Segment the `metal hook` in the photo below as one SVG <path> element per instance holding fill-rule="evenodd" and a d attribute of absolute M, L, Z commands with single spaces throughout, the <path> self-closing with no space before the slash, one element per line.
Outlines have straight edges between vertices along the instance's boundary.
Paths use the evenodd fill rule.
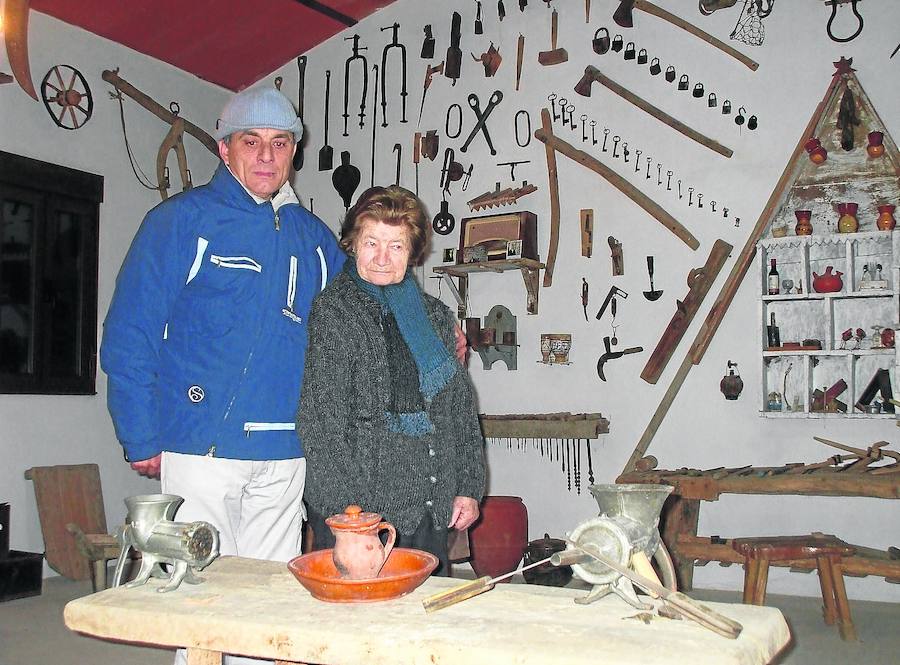
<path fill-rule="evenodd" d="M 827 34 L 834 42 L 843 43 L 849 42 L 856 38 L 861 32 L 863 28 L 863 19 L 857 8 L 858 0 L 829 0 L 826 4 L 832 5 L 832 11 L 827 24 Z M 851 4 L 851 8 L 854 15 L 858 20 L 858 26 L 855 32 L 848 37 L 844 38 L 836 37 L 832 31 L 832 26 L 837 14 L 838 5 L 849 1 Z"/>

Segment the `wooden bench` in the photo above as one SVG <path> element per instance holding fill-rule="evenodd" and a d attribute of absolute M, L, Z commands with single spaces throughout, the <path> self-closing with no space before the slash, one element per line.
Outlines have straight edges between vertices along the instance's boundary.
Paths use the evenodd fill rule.
<path fill-rule="evenodd" d="M 732 548 L 744 557 L 745 569 L 743 600 L 744 604 L 765 605 L 769 562 L 809 559 L 815 560 L 822 592 L 824 621 L 829 625 L 837 624 L 842 639 L 849 641 L 858 640 L 852 620 L 845 588 L 841 563 L 843 557 L 855 555 L 855 548 L 836 537 L 822 534 L 815 534 L 806 536 L 788 536 L 737 538 L 732 541 Z"/>

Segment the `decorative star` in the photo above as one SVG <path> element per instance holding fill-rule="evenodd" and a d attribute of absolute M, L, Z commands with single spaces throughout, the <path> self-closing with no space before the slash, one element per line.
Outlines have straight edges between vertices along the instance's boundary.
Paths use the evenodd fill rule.
<path fill-rule="evenodd" d="M 852 68 L 852 64 L 853 58 L 848 59 L 842 56 L 839 61 L 832 63 L 836 68 L 836 74 L 847 74 L 856 70 Z"/>

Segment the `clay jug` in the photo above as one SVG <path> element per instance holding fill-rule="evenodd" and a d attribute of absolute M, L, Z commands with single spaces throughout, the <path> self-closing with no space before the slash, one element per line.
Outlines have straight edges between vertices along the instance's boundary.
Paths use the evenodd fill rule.
<path fill-rule="evenodd" d="M 811 217 L 812 211 L 808 210 L 795 210 L 795 214 L 797 221 L 795 228 L 795 234 L 799 236 L 804 235 L 811 235 L 813 231 L 813 227 L 811 223 Z"/>
<path fill-rule="evenodd" d="M 350 504 L 342 514 L 333 515 L 325 520 L 335 537 L 335 545 L 332 555 L 333 561 L 342 578 L 356 580 L 376 578 L 393 548 L 396 538 L 396 531 L 393 525 L 383 521 L 378 513 L 363 512 L 360 506 Z M 382 544 L 378 533 L 385 530 L 389 533 L 386 545 Z"/>
<path fill-rule="evenodd" d="M 838 228 L 838 233 L 854 233 L 858 231 L 859 224 L 856 216 L 858 207 L 857 203 L 846 202 L 844 203 L 838 203 L 837 207 L 839 215 Z"/>
<path fill-rule="evenodd" d="M 877 209 L 879 213 L 876 223 L 877 228 L 880 230 L 885 230 L 889 231 L 895 229 L 896 223 L 893 214 L 895 210 L 895 205 L 886 204 L 877 206 Z"/>
<path fill-rule="evenodd" d="M 833 266 L 827 266 L 825 271 L 821 276 L 813 271 L 813 287 L 816 292 L 821 293 L 828 293 L 841 291 L 843 284 L 841 271 L 833 271 Z"/>
<path fill-rule="evenodd" d="M 486 496 L 480 508 L 480 516 L 469 532 L 472 568 L 478 576 L 486 576 L 494 577 L 514 570 L 522 558 L 527 542 L 527 510 L 520 497 L 512 496 Z"/>

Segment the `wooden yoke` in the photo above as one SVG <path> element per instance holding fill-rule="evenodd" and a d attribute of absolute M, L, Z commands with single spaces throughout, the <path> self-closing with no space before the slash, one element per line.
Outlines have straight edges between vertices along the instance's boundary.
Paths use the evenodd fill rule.
<path fill-rule="evenodd" d="M 552 279 L 559 241 L 560 208 L 556 153 L 556 148 L 547 141 L 540 138 L 539 134 L 553 138 L 553 133 L 549 110 L 545 108 L 541 110 L 542 129 L 535 132 L 535 137 L 544 142 L 547 164 L 551 211 L 551 218 L 550 239 L 543 281 L 543 286 L 548 287 L 552 285 Z"/>
<path fill-rule="evenodd" d="M 159 104 L 147 95 L 136 88 L 118 75 L 118 70 L 103 70 L 102 75 L 103 80 L 111 84 L 118 90 L 131 98 L 146 109 L 170 125 L 174 124 L 179 117 Z M 184 131 L 197 139 L 214 155 L 218 158 L 219 154 L 217 142 L 206 132 L 189 121 L 184 120 Z"/>

